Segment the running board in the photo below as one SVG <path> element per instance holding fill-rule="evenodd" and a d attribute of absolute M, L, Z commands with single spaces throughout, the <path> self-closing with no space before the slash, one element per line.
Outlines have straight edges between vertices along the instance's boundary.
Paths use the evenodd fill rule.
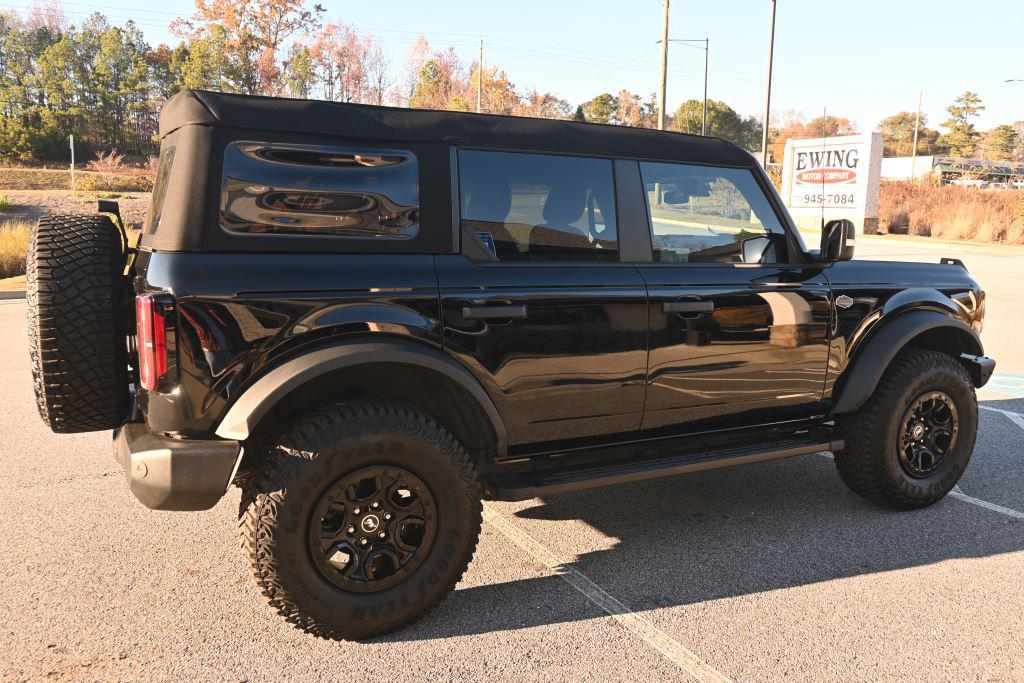
<path fill-rule="evenodd" d="M 662 477 L 728 467 L 827 451 L 840 451 L 844 444 L 842 439 L 822 440 L 808 433 L 753 446 L 731 447 L 680 455 L 564 470 L 552 470 L 545 472 L 531 471 L 508 475 L 492 481 L 495 500 L 512 501 L 526 500 L 540 496 L 573 491 L 602 486 L 628 483 Z"/>

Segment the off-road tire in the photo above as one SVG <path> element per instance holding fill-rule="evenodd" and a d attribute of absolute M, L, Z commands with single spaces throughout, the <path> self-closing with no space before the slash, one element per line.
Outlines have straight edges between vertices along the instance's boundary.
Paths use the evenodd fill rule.
<path fill-rule="evenodd" d="M 124 259 L 121 235 L 108 216 L 100 215 L 43 216 L 31 232 L 26 264 L 28 334 L 35 394 L 40 415 L 54 432 L 67 433 L 105 430 L 117 427 L 127 413 L 129 402 L 126 337 L 127 313 L 127 284 L 123 275 Z"/>
<path fill-rule="evenodd" d="M 840 476 L 850 489 L 867 499 L 898 509 L 913 509 L 928 506 L 943 498 L 956 484 L 970 460 L 977 432 L 978 411 L 975 390 L 967 373 L 958 360 L 947 354 L 929 350 L 911 348 L 901 351 L 888 367 L 870 399 L 856 412 L 838 417 L 837 422 L 845 442 L 845 448 L 835 454 L 835 462 Z M 922 478 L 915 478 L 906 472 L 899 459 L 898 436 L 902 419 L 915 400 L 930 391 L 941 391 L 951 399 L 957 411 L 959 425 L 956 441 L 934 473 Z"/>
<path fill-rule="evenodd" d="M 286 425 L 267 430 L 257 440 L 267 445 L 259 455 L 257 467 L 244 483 L 240 526 L 242 545 L 255 581 L 273 608 L 291 624 L 320 638 L 340 640 L 363 640 L 400 629 L 423 616 L 454 589 L 473 557 L 482 521 L 480 490 L 472 462 L 459 442 L 435 420 L 404 403 L 368 401 L 332 404 L 315 410 Z M 405 468 L 425 483 L 436 501 L 437 535 L 423 562 L 402 582 L 378 592 L 364 593 L 345 591 L 327 580 L 316 565 L 307 542 L 309 524 L 318 501 L 334 483 L 360 468 L 383 465 Z"/>

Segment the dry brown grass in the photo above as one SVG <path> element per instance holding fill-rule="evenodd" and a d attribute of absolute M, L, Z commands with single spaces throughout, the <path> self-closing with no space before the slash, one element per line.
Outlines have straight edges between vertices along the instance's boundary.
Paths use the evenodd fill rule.
<path fill-rule="evenodd" d="M 123 166 L 119 173 L 76 170 L 76 189 L 87 191 L 126 191 L 147 192 L 151 190 L 154 176 L 150 169 Z M 70 170 L 63 169 L 0 168 L 0 190 L 12 191 L 39 190 L 71 190 Z"/>
<path fill-rule="evenodd" d="M 30 234 L 34 223 L 23 221 L 9 221 L 0 223 L 0 279 L 9 278 L 25 274 L 25 262 Z M 133 246 L 137 245 L 141 232 L 129 229 L 128 234 L 129 245 Z"/>
<path fill-rule="evenodd" d="M 891 233 L 916 235 L 952 239 L 1024 244 L 1024 190 L 987 190 L 976 188 L 952 186 L 936 186 L 922 182 L 896 181 L 883 181 L 879 207 L 881 228 Z"/>
<path fill-rule="evenodd" d="M 6 278 L 24 274 L 25 270 L 25 258 L 32 224 L 22 221 L 14 221 L 0 224 L 0 278 Z"/>

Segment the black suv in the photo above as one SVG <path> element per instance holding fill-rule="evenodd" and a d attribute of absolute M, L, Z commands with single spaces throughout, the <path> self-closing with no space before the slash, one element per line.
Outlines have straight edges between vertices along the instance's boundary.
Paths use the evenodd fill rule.
<path fill-rule="evenodd" d="M 361 639 L 394 630 L 423 615 L 458 583 L 478 543 L 483 499 L 510 500 L 831 450 L 840 476 L 858 495 L 905 510 L 930 505 L 951 491 L 969 461 L 978 427 L 975 392 L 995 368 L 980 343 L 985 295 L 958 260 L 931 264 L 853 261 L 853 225 L 841 219 L 824 225 L 820 249 L 807 249 L 768 178 L 750 154 L 723 140 L 667 132 L 569 122 L 182 91 L 162 111 L 160 161 L 149 215 L 137 250 L 108 215 L 44 217 L 33 234 L 28 265 L 29 330 L 39 410 L 54 432 L 114 429 L 114 449 L 133 493 L 151 509 L 210 509 L 233 483 L 241 487 L 242 541 L 255 579 L 274 608 L 291 623 L 320 637 Z"/>

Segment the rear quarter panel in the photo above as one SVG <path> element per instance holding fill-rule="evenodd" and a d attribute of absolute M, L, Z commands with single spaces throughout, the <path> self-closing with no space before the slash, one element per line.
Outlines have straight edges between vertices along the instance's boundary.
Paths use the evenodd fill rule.
<path fill-rule="evenodd" d="M 153 431 L 201 437 L 212 433 L 230 405 L 253 381 L 277 364 L 300 352 L 345 338 L 390 335 L 412 338 L 440 349 L 442 342 L 437 280 L 431 255 L 234 253 L 141 253 L 140 257 L 136 290 L 161 290 L 173 294 L 177 304 L 175 347 L 168 352 L 176 355 L 178 376 L 167 391 L 151 392 L 145 397 L 147 422 Z"/>

